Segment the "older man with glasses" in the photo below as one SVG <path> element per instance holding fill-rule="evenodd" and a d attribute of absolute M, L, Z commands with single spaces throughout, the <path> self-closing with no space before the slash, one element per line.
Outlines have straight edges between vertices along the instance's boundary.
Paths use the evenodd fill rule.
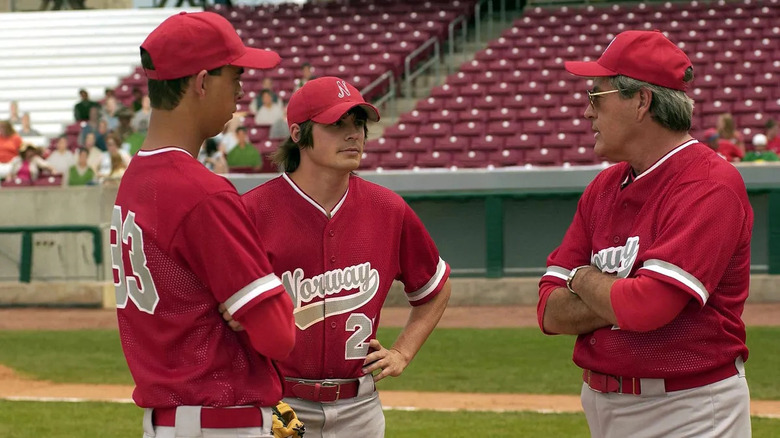
<path fill-rule="evenodd" d="M 749 395 L 744 366 L 748 353 L 741 316 L 748 291 L 753 214 L 740 173 L 707 146 L 689 135 L 694 102 L 684 93 L 693 78 L 693 68 L 687 55 L 658 31 L 627 31 L 617 35 L 596 62 L 566 62 L 565 67 L 572 74 L 594 79 L 584 117 L 592 124 L 595 154 L 617 164 L 601 172 L 584 191 L 572 222 L 559 247 L 549 255 L 547 270 L 539 283 L 538 324 L 546 334 L 577 334 L 573 360 L 584 371 L 581 398 L 592 437 L 687 437 L 691 436 L 750 437 Z"/>

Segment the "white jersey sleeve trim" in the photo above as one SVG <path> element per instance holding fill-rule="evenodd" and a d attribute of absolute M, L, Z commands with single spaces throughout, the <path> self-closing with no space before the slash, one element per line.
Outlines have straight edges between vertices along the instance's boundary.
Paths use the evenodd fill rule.
<path fill-rule="evenodd" d="M 682 269 L 673 264 L 657 259 L 651 259 L 646 261 L 640 269 L 646 269 L 673 279 L 681 283 L 696 293 L 700 297 L 702 304 L 706 303 L 709 297 L 709 293 L 701 282 L 696 278 Z"/>
<path fill-rule="evenodd" d="M 261 278 L 255 280 L 231 296 L 224 304 L 231 315 L 239 310 L 250 301 L 266 292 L 274 289 L 282 284 L 278 277 L 274 274 L 269 274 Z"/>
<path fill-rule="evenodd" d="M 428 283 L 418 290 L 413 292 L 407 293 L 407 298 L 409 302 L 415 302 L 423 299 L 432 293 L 438 286 L 441 282 L 446 271 L 446 264 L 440 256 L 436 271 L 432 278 L 428 282 Z"/>
<path fill-rule="evenodd" d="M 562 280 L 566 281 L 571 270 L 569 270 L 559 266 L 548 266 L 547 270 L 543 276 L 550 276 L 558 278 Z"/>

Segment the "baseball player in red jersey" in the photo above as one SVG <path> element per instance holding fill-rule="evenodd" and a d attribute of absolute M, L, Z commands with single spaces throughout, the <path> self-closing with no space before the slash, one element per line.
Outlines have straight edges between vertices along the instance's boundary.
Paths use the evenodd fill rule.
<path fill-rule="evenodd" d="M 658 31 L 627 31 L 617 35 L 596 62 L 566 62 L 566 70 L 576 75 L 594 78 L 585 115 L 595 132 L 595 153 L 617 164 L 601 172 L 583 193 L 574 218 L 559 247 L 549 255 L 547 271 L 540 281 L 538 321 L 545 333 L 579 334 L 574 349 L 573 361 L 583 369 L 582 403 L 593 437 L 750 437 L 749 392 L 743 367 L 748 355 L 741 316 L 748 293 L 753 213 L 739 172 L 705 145 L 689 136 L 693 104 L 684 91 L 694 75 L 689 58 Z"/>
<path fill-rule="evenodd" d="M 291 405 L 306 426 L 306 437 L 384 437 L 384 415 L 373 383 L 389 376 L 399 376 L 419 350 L 443 314 L 450 296 L 449 267 L 440 257 L 436 246 L 420 220 L 400 196 L 387 189 L 362 179 L 352 173 L 359 165 L 367 134 L 366 120 L 379 120 L 379 111 L 364 100 L 357 89 L 345 81 L 335 77 L 322 77 L 308 82 L 291 97 L 288 108 L 289 139 L 281 145 L 274 158 L 287 172 L 243 195 L 243 200 L 271 260 L 274 272 L 279 276 L 293 300 L 297 330 L 295 348 L 289 358 L 279 363 L 285 381 L 284 401 Z M 391 348 L 386 348 L 375 339 L 382 306 L 394 279 L 402 281 L 412 309 L 409 321 Z"/>
<path fill-rule="evenodd" d="M 236 109 L 236 103 L 243 93 L 240 81 L 242 67 L 273 68 L 280 61 L 277 53 L 245 48 L 229 22 L 215 13 L 181 13 L 164 20 L 141 45 L 141 61 L 147 75 L 152 111 L 147 138 L 121 180 L 111 221 L 111 246 L 119 328 L 124 353 L 136 386 L 132 398 L 144 409 L 144 437 L 271 437 L 271 409 L 282 397 L 281 377 L 271 360 L 286 358 L 294 345 L 293 304 L 271 266 L 232 183 L 206 169 L 194 158 L 205 139 L 219 133 Z M 237 320 L 244 323 L 245 333 L 237 333 L 226 327 L 217 306 L 223 302 Z"/>

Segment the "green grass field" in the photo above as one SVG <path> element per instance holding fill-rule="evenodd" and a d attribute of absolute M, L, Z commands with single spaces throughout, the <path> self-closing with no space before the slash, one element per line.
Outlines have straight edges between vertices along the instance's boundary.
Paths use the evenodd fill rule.
<path fill-rule="evenodd" d="M 578 368 L 570 361 L 574 337 L 547 337 L 534 328 L 522 329 L 437 329 L 402 377 L 382 380 L 379 390 L 568 394 L 579 394 Z M 0 331 L 0 363 L 30 377 L 58 382 L 87 383 L 132 384 L 121 350 L 117 332 L 112 330 L 88 330 L 84 331 Z M 130 404 L 92 403 L 53 403 L 0 401 L 0 438 L 51 437 L 140 437 L 141 410 Z M 490 424 L 491 430 L 507 431 L 502 436 L 539 436 L 588 437 L 587 427 L 583 414 L 557 415 L 526 413 L 387 411 L 387 436 L 400 438 L 426 436 L 471 437 L 488 435 L 480 433 L 485 424 Z M 751 353 L 747 368 L 752 398 L 780 400 L 777 365 L 780 361 L 780 351 L 777 347 L 780 328 L 754 327 L 748 329 L 748 343 Z M 754 418 L 754 437 L 775 437 L 780 429 L 780 420 Z M 380 329 L 379 338 L 386 345 L 390 345 L 400 329 Z"/>

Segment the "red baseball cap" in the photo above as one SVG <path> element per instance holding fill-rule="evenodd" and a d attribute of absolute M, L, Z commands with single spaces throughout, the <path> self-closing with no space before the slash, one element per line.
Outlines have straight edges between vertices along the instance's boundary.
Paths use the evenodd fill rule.
<path fill-rule="evenodd" d="M 355 87 L 338 77 L 326 76 L 309 81 L 294 93 L 290 99 L 287 110 L 287 117 L 289 126 L 295 123 L 299 124 L 308 120 L 318 123 L 327 124 L 335 123 L 347 112 L 357 106 L 363 107 L 368 115 L 368 119 L 376 123 L 380 118 L 377 108 L 365 101 L 360 93 Z"/>
<path fill-rule="evenodd" d="M 686 70 L 693 65 L 690 60 L 681 49 L 669 40 L 658 30 L 652 31 L 626 31 L 619 34 L 614 38 L 597 61 L 593 62 L 574 61 L 565 62 L 565 69 L 574 75 L 588 77 L 605 77 L 621 75 L 667 88 L 684 91 L 688 84 L 683 80 Z"/>
<path fill-rule="evenodd" d="M 150 53 L 155 69 L 144 69 L 148 78 L 155 80 L 171 80 L 194 75 L 203 70 L 211 70 L 226 65 L 251 68 L 266 69 L 275 67 L 280 61 L 279 55 L 272 51 L 245 47 L 233 26 L 223 17 L 213 12 L 201 12 L 193 13 L 181 12 L 166 19 L 148 35 L 140 47 Z"/>

